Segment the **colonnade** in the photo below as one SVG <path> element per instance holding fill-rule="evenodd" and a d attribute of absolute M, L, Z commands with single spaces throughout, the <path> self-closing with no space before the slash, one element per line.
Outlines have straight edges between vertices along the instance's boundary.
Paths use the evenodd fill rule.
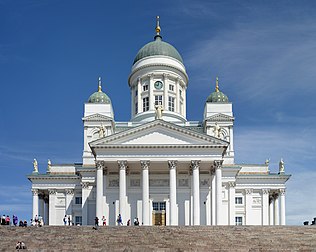
<path fill-rule="evenodd" d="M 178 225 L 177 187 L 177 160 L 168 160 L 167 162 L 169 169 L 169 219 L 170 225 Z M 140 160 L 140 164 L 142 172 L 142 221 L 143 225 L 151 225 L 150 220 L 151 209 L 149 195 L 149 176 L 150 160 Z M 192 186 L 193 206 L 192 210 L 193 214 L 193 219 L 191 225 L 200 225 L 200 180 L 199 176 L 200 172 L 200 160 L 191 160 L 190 166 L 192 175 Z M 213 165 L 215 172 L 214 188 L 216 192 L 215 197 L 215 202 L 216 208 L 213 212 L 215 215 L 214 224 L 220 225 L 222 220 L 221 216 L 222 196 L 222 173 L 221 169 L 223 160 L 216 160 Z M 118 160 L 119 176 L 119 211 L 122 215 L 123 223 L 126 223 L 126 217 L 122 214 L 126 212 L 127 201 L 126 186 L 126 176 L 128 164 L 126 160 Z M 96 215 L 100 220 L 104 214 L 103 207 L 103 179 L 104 170 L 106 173 L 106 165 L 104 161 L 96 161 L 97 176 L 96 177 Z M 83 210 L 83 225 L 85 225 L 84 219 L 86 219 L 84 208 Z M 86 199 L 84 197 L 84 192 L 82 197 L 83 203 Z"/>
<path fill-rule="evenodd" d="M 275 191 L 270 195 L 269 204 L 269 224 L 272 225 L 285 225 L 286 223 L 285 210 L 285 189 L 280 189 L 276 191 Z"/>

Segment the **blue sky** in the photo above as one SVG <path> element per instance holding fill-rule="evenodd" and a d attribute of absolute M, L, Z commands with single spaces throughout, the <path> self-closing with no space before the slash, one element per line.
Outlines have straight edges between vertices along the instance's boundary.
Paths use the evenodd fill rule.
<path fill-rule="evenodd" d="M 0 0 L 0 167 L 1 171 L 0 194 L 0 213 L 17 214 L 22 218 L 30 219 L 32 206 L 30 183 L 25 176 L 32 171 L 32 159 L 37 158 L 40 170 L 44 171 L 49 157 L 53 163 L 72 163 L 81 161 L 83 142 L 83 128 L 81 119 L 83 115 L 83 104 L 97 88 L 97 79 L 100 75 L 103 80 L 103 89 L 112 99 L 116 121 L 125 121 L 130 119 L 130 94 L 127 81 L 135 55 L 142 46 L 153 39 L 156 15 L 160 15 L 163 39 L 175 46 L 182 55 L 189 77 L 189 87 L 187 93 L 187 119 L 201 121 L 206 98 L 214 89 L 215 76 L 219 76 L 221 89 L 233 103 L 235 118 L 235 146 L 237 163 L 264 163 L 265 159 L 270 158 L 271 170 L 276 173 L 280 158 L 284 158 L 286 172 L 292 174 L 287 191 L 287 223 L 297 225 L 316 216 L 316 172 L 314 168 L 316 146 L 315 89 L 316 71 L 316 1 L 308 1 L 236 1 L 118 1 L 6 0 Z"/>

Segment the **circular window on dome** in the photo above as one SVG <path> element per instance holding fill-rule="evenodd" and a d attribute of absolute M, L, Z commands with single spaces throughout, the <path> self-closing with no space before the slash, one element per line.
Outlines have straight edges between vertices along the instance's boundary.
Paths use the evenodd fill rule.
<path fill-rule="evenodd" d="M 160 90 L 161 88 L 162 90 L 163 84 L 161 81 L 156 81 L 154 84 L 154 86 L 155 88 Z"/>

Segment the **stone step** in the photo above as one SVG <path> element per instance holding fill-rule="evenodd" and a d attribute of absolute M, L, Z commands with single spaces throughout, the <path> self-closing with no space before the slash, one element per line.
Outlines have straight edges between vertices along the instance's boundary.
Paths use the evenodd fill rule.
<path fill-rule="evenodd" d="M 67 226 L 59 226 L 29 227 L 25 228 L 0 226 L 0 251 L 11 251 L 15 249 L 15 245 L 17 241 L 24 241 L 28 248 L 28 251 L 72 251 L 76 250 L 85 251 L 211 251 L 278 251 L 316 251 L 316 227 L 312 226 L 286 226 L 282 227 L 234 226 L 206 226 L 186 227 L 182 226 L 178 227 L 136 227 L 132 226 L 128 227 L 100 227 L 95 231 L 92 226 L 71 227 Z"/>

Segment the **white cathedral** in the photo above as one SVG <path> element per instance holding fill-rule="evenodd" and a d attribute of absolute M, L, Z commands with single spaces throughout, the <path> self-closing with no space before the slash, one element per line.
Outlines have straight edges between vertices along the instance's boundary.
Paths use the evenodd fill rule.
<path fill-rule="evenodd" d="M 39 172 L 36 159 L 34 161 L 34 171 L 28 177 L 32 184 L 33 202 L 33 217 L 40 214 L 47 225 L 63 225 L 63 216 L 68 215 L 75 225 L 93 225 L 96 215 L 100 220 L 105 216 L 107 225 L 117 225 L 117 216 L 121 214 L 123 225 L 137 217 L 141 225 L 285 225 L 285 183 L 291 177 L 285 173 L 283 160 L 280 161 L 278 172 L 272 173 L 269 168 L 269 159 L 263 164 L 236 164 L 234 160 L 234 147 L 233 134 L 234 118 L 231 103 L 226 95 L 219 90 L 217 78 L 215 89 L 206 99 L 202 121 L 188 121 L 186 117 L 186 92 L 188 85 L 188 76 L 181 55 L 172 45 L 163 41 L 160 33 L 159 18 L 157 18 L 156 34 L 153 41 L 148 43 L 141 48 L 135 57 L 128 80 L 131 96 L 131 121 L 116 123 L 110 98 L 102 90 L 100 77 L 98 91 L 92 94 L 84 105 L 83 127 L 84 133 L 82 163 L 66 164 L 59 165 L 48 162 L 47 170 L 43 173 Z"/>

